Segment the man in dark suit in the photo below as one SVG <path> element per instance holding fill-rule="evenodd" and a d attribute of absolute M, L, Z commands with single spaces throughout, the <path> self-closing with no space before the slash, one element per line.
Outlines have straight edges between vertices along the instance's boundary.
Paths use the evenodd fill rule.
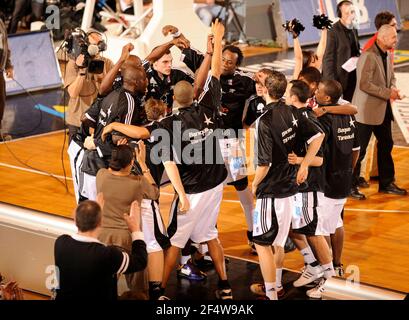
<path fill-rule="evenodd" d="M 342 68 L 343 64 L 348 61 L 351 57 L 358 57 L 360 54 L 360 46 L 358 40 L 358 34 L 355 27 L 356 19 L 355 9 L 351 1 L 341 1 L 337 7 L 337 13 L 340 20 L 334 24 L 332 29 L 328 33 L 328 37 L 327 44 L 323 60 L 323 80 L 336 80 L 341 83 L 343 90 L 343 99 L 351 102 L 354 93 L 356 81 L 356 70 L 348 72 Z"/>
<path fill-rule="evenodd" d="M 355 188 L 358 184 L 361 162 L 365 155 L 367 146 L 373 131 L 378 141 L 378 148 L 377 153 L 379 177 L 379 192 L 398 195 L 406 195 L 407 191 L 398 187 L 394 182 L 395 178 L 394 162 L 391 154 L 393 146 L 391 123 L 393 119 L 391 104 L 391 100 L 401 99 L 402 97 L 399 91 L 396 87 L 396 81 L 394 73 L 390 50 L 396 46 L 397 42 L 397 31 L 393 26 L 385 25 L 379 29 L 377 39 L 374 45 L 361 55 L 358 61 L 357 70 L 358 78 L 357 85 L 352 103 L 358 107 L 358 112 L 356 116 L 359 140 L 361 147 L 361 153 L 354 174 L 355 182 Z"/>

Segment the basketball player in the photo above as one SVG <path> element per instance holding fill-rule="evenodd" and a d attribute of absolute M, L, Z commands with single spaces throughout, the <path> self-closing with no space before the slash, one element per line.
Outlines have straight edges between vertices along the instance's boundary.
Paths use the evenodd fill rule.
<path fill-rule="evenodd" d="M 300 114 L 296 108 L 287 106 L 280 100 L 286 91 L 287 83 L 285 75 L 279 72 L 273 71 L 273 74 L 267 77 L 264 84 L 263 93 L 267 105 L 272 104 L 270 110 L 264 113 L 256 122 L 258 152 L 256 173 L 253 183 L 253 192 L 257 198 L 256 208 L 254 212 L 253 238 L 259 258 L 266 291 L 266 298 L 277 300 L 276 283 L 276 275 L 274 254 L 271 245 L 283 247 L 287 238 L 290 227 L 294 203 L 293 196 L 298 192 L 298 185 L 306 180 L 309 167 L 319 149 L 324 137 L 319 127 Z M 305 157 L 298 170 L 295 166 L 288 163 L 288 155 L 293 151 L 298 139 L 306 142 L 309 146 Z"/>

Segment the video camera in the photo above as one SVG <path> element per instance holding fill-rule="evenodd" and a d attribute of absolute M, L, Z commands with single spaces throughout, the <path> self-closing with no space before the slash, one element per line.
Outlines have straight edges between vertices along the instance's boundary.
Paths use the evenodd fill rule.
<path fill-rule="evenodd" d="M 87 33 L 79 28 L 77 28 L 72 31 L 68 31 L 65 36 L 64 41 L 64 48 L 67 52 L 69 57 L 75 61 L 79 55 L 84 54 L 84 64 L 80 67 L 87 68 L 89 73 L 99 74 L 103 72 L 104 66 L 104 61 L 95 58 L 98 53 L 106 50 L 106 43 L 102 40 L 97 44 L 90 44 L 88 38 L 91 33 L 98 33 L 100 32 L 92 31 Z"/>

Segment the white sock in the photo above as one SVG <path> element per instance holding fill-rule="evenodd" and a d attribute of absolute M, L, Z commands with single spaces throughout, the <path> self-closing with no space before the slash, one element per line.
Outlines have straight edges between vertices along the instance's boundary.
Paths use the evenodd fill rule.
<path fill-rule="evenodd" d="M 188 256 L 183 256 L 182 254 L 180 261 L 182 265 L 186 264 L 191 257 L 190 255 Z"/>
<path fill-rule="evenodd" d="M 241 191 L 237 191 L 242 208 L 245 214 L 248 231 L 252 231 L 253 229 L 253 214 L 254 207 L 253 196 L 248 186 L 245 190 Z"/>
<path fill-rule="evenodd" d="M 278 300 L 276 289 L 276 283 L 274 282 L 265 282 L 266 296 L 271 300 Z"/>
<path fill-rule="evenodd" d="M 304 259 L 304 262 L 307 264 L 311 264 L 316 261 L 315 257 L 312 251 L 310 246 L 307 246 L 307 247 L 301 250 L 300 251 Z"/>
<path fill-rule="evenodd" d="M 282 287 L 282 273 L 283 269 L 281 268 L 276 268 L 276 287 L 277 289 L 281 289 Z"/>
<path fill-rule="evenodd" d="M 198 250 L 200 254 L 204 255 L 208 252 L 208 248 L 207 244 L 201 244 L 198 246 Z"/>
<path fill-rule="evenodd" d="M 324 278 L 327 279 L 328 279 L 334 276 L 335 274 L 334 267 L 332 262 L 329 263 L 322 266 L 324 273 Z"/>

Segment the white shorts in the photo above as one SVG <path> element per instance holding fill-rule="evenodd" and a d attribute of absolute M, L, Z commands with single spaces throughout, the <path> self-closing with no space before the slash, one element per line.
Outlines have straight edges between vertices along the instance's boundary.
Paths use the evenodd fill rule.
<path fill-rule="evenodd" d="M 324 194 L 321 192 L 309 192 L 305 193 L 299 193 L 294 196 L 295 205 L 295 209 L 293 213 L 292 222 L 292 228 L 294 232 L 310 236 L 327 235 L 324 225 L 325 221 L 323 212 Z"/>
<path fill-rule="evenodd" d="M 257 199 L 256 203 L 256 207 L 253 213 L 253 240 L 256 244 L 263 245 L 275 245 L 284 247 L 289 232 L 293 213 L 295 205 L 294 196 L 284 198 L 265 198 Z"/>
<path fill-rule="evenodd" d="M 82 164 L 82 160 L 84 155 L 84 149 L 73 140 L 72 140 L 69 145 L 67 152 L 69 157 L 71 170 L 73 181 L 74 188 L 74 192 L 77 204 L 78 204 L 80 195 L 79 194 L 79 190 L 83 177 L 80 169 Z"/>
<path fill-rule="evenodd" d="M 230 138 L 226 139 L 219 139 L 219 143 L 222 156 L 224 160 L 228 175 L 224 183 L 229 183 L 240 180 L 247 177 L 248 173 L 247 172 L 246 160 L 245 147 L 245 140 L 237 138 Z"/>
<path fill-rule="evenodd" d="M 83 161 L 84 153 L 84 149 L 72 139 L 68 149 L 68 153 L 70 161 L 70 165 L 72 174 L 74 187 L 74 191 L 77 203 L 81 200 L 96 200 L 97 193 L 96 186 L 96 177 L 83 172 L 81 171 Z"/>
<path fill-rule="evenodd" d="M 152 200 L 143 199 L 141 203 L 142 228 L 144 235 L 144 239 L 147 246 L 147 251 L 148 253 L 160 251 L 169 247 L 170 243 L 169 239 L 167 235 L 167 231 L 160 213 L 159 207 L 157 202 Z"/>
<path fill-rule="evenodd" d="M 218 232 L 216 226 L 223 194 L 223 184 L 219 184 L 218 186 L 204 192 L 195 194 L 187 194 L 187 197 L 190 203 L 190 209 L 185 213 L 178 213 L 178 207 L 179 199 L 177 198 L 172 202 L 171 209 L 170 225 L 167 230 L 170 237 L 171 244 L 179 248 L 183 248 L 189 239 L 196 243 L 200 243 L 215 239 L 218 237 Z M 177 228 L 173 231 L 169 231 L 172 227 L 175 216 L 177 221 Z"/>
<path fill-rule="evenodd" d="M 339 228 L 343 226 L 342 214 L 347 198 L 341 199 L 335 199 L 324 197 L 323 211 L 324 215 L 324 229 L 327 235 L 334 234 L 337 228 Z"/>

